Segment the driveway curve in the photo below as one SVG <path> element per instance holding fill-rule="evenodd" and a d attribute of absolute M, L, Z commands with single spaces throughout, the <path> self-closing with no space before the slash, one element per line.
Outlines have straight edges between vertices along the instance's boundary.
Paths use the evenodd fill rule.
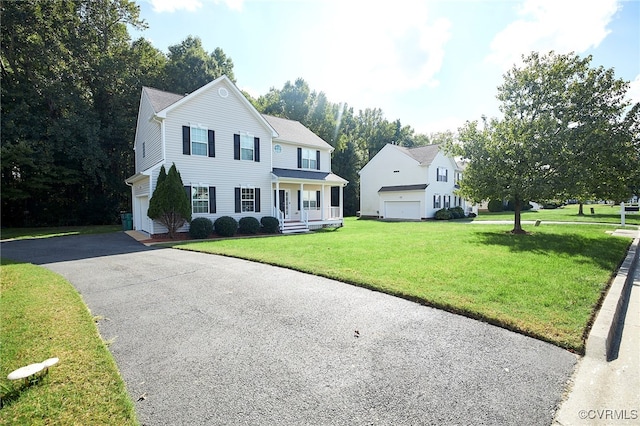
<path fill-rule="evenodd" d="M 271 266 L 236 259 L 170 249 L 147 249 L 123 233 L 65 237 L 1 243 L 2 257 L 39 264 L 63 275 L 75 286 L 94 315 L 100 315 L 99 330 L 105 340 L 112 340 L 111 349 L 143 425 L 313 425 L 550 424 L 576 362 L 576 356 L 555 346 L 490 325 L 394 297 L 323 278 Z"/>

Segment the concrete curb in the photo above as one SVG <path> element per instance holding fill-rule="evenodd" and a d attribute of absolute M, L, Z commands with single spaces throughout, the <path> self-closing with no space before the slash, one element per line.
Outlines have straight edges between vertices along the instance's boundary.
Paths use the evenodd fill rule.
<path fill-rule="evenodd" d="M 632 243 L 624 260 L 608 292 L 595 320 L 586 343 L 585 352 L 585 356 L 592 357 L 605 361 L 609 360 L 618 329 L 620 316 L 627 301 L 634 276 L 634 271 L 637 266 L 640 253 L 638 249 L 640 238 L 635 238 Z"/>

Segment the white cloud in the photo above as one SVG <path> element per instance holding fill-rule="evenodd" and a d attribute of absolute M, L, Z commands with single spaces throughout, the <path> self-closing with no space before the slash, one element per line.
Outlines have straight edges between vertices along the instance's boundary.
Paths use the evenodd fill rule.
<path fill-rule="evenodd" d="M 627 96 L 634 104 L 640 102 L 640 74 L 638 74 L 633 81 L 630 82 L 630 86 L 628 91 L 627 92 Z"/>
<path fill-rule="evenodd" d="M 189 12 L 194 12 L 202 8 L 203 4 L 202 0 L 146 0 L 152 7 L 154 12 L 159 13 L 165 12 L 172 13 L 181 10 L 185 10 Z M 230 10 L 242 11 L 243 1 L 245 0 L 213 0 L 213 3 L 217 4 L 224 3 Z"/>
<path fill-rule="evenodd" d="M 573 51 L 577 53 L 583 52 L 592 47 L 597 47 L 610 32 L 608 25 L 619 8 L 618 0 L 600 0 L 587 3 L 582 0 L 525 0 L 518 12 L 520 18 L 510 24 L 506 28 L 496 35 L 491 44 L 491 52 L 487 58 L 488 62 L 494 63 L 506 69 L 515 64 L 521 64 L 521 55 L 527 55 L 532 51 L 539 51 L 543 53 L 553 50 L 559 53 L 567 53 Z"/>
<path fill-rule="evenodd" d="M 311 57 L 306 59 L 315 63 L 314 75 L 308 78 L 314 87 L 323 87 L 329 97 L 335 96 L 371 106 L 374 96 L 438 85 L 437 74 L 441 68 L 445 52 L 444 48 L 450 37 L 450 22 L 443 18 L 434 19 L 429 16 L 426 2 L 418 0 L 396 2 L 370 1 L 358 1 L 328 2 L 332 11 L 328 27 L 333 30 L 318 37 L 307 49 Z"/>

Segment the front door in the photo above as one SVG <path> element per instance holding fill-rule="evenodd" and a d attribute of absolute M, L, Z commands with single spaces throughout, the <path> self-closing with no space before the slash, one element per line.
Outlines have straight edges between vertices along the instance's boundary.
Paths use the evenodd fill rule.
<path fill-rule="evenodd" d="M 283 212 L 285 220 L 290 218 L 290 190 L 280 190 L 279 193 L 279 201 L 280 203 L 279 210 Z"/>

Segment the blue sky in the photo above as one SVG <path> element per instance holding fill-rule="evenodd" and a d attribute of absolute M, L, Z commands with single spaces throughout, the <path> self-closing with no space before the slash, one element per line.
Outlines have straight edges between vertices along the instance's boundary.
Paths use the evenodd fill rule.
<path fill-rule="evenodd" d="M 332 103 L 345 102 L 354 109 L 381 108 L 388 120 L 398 119 L 422 133 L 456 129 L 466 121 L 499 114 L 495 91 L 505 72 L 531 51 L 567 53 L 573 51 L 582 56 L 593 55 L 592 65 L 615 69 L 616 76 L 631 82 L 629 97 L 636 102 L 640 102 L 640 0 L 394 0 L 137 0 L 149 28 L 143 32 L 131 31 L 132 38 L 146 37 L 159 49 L 168 53 L 168 46 L 180 43 L 189 35 L 199 36 L 208 53 L 219 47 L 233 60 L 237 85 L 257 97 L 300 77 L 307 81 L 312 90 L 324 92 Z"/>

